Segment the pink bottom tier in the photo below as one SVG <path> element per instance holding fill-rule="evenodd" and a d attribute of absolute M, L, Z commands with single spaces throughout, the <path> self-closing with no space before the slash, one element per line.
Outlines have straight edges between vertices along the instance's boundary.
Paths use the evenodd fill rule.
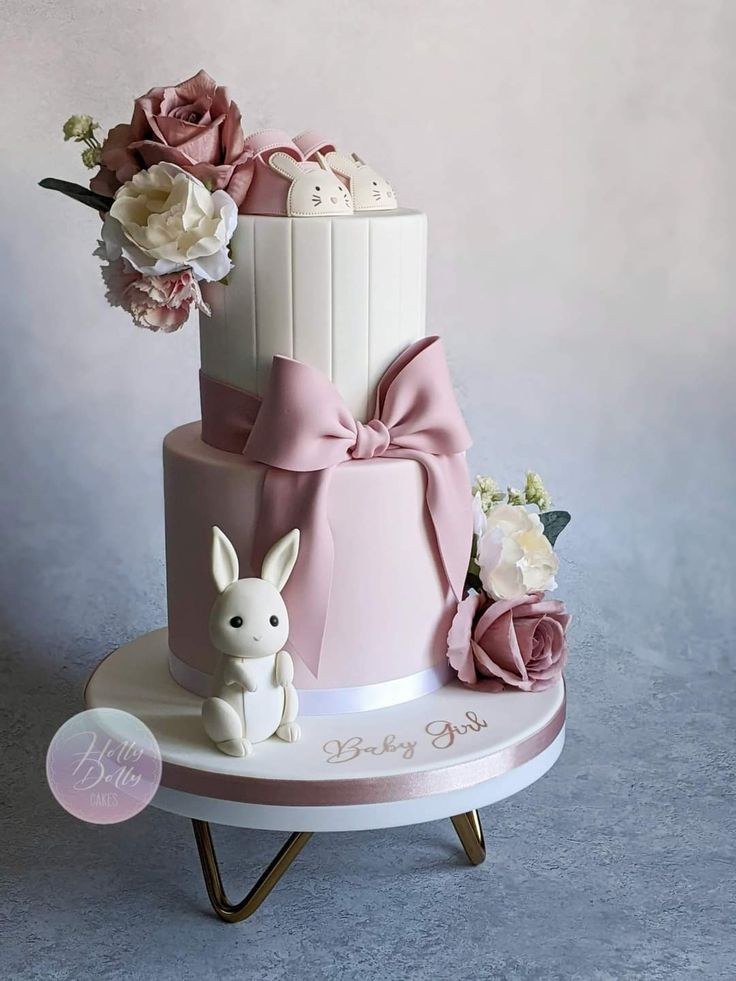
<path fill-rule="evenodd" d="M 454 612 L 454 601 L 446 584 L 424 501 L 425 477 L 421 466 L 411 460 L 352 461 L 337 468 L 330 485 L 329 516 L 335 551 L 332 588 L 318 678 L 295 657 L 295 681 L 309 714 L 328 714 L 397 703 L 427 693 L 447 681 L 446 637 Z M 174 429 L 164 440 L 168 609 L 172 674 L 185 687 L 204 695 L 218 656 L 208 640 L 208 613 L 216 594 L 210 576 L 211 527 L 218 524 L 235 545 L 241 560 L 241 577 L 256 573 L 247 567 L 261 492 L 263 468 L 246 462 L 241 456 L 216 450 L 201 441 L 199 422 Z"/>

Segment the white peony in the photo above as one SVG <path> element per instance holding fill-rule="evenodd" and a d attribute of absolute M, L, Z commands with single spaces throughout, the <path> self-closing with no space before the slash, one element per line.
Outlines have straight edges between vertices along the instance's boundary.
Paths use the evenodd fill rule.
<path fill-rule="evenodd" d="M 113 262 L 122 256 L 137 270 L 147 276 L 160 276 L 190 268 L 197 280 L 219 281 L 233 268 L 228 253 L 228 245 L 237 224 L 237 208 L 232 198 L 222 189 L 211 193 L 203 183 L 174 164 L 163 162 L 137 173 L 118 190 L 102 231 L 108 259 Z"/>
<path fill-rule="evenodd" d="M 543 526 L 538 514 L 527 511 L 523 506 L 503 504 L 491 509 L 486 516 L 486 528 L 479 539 L 477 560 L 480 570 L 480 578 L 486 592 L 496 600 L 515 599 L 528 594 L 556 589 L 555 575 L 559 566 L 559 561 L 543 531 Z"/>

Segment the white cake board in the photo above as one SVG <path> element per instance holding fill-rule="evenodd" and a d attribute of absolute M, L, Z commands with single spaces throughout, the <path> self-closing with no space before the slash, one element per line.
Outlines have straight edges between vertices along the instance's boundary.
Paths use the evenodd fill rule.
<path fill-rule="evenodd" d="M 112 653 L 97 667 L 84 690 L 87 708 L 113 707 L 134 714 L 153 731 L 162 754 L 162 782 L 152 803 L 159 808 L 191 818 L 208 896 L 215 913 L 226 922 L 240 922 L 256 911 L 314 832 L 363 830 L 419 823 L 450 817 L 470 863 L 478 866 L 486 857 L 485 843 L 477 809 L 516 793 L 541 777 L 559 757 L 564 743 L 565 693 L 563 681 L 544 693 L 503 692 L 490 694 L 470 691 L 456 682 L 403 705 L 356 714 L 301 717 L 302 739 L 293 745 L 274 738 L 257 745 L 251 758 L 233 758 L 218 752 L 205 735 L 200 716 L 202 699 L 179 686 L 169 674 L 167 632 L 164 628 L 146 635 Z M 290 838 L 243 900 L 234 904 L 226 898 L 208 822 L 260 829 L 292 831 Z"/>
<path fill-rule="evenodd" d="M 202 699 L 180 687 L 169 674 L 167 632 L 163 629 L 144 636 L 109 655 L 90 677 L 85 694 L 86 707 L 114 707 L 134 714 L 150 728 L 158 740 L 163 760 L 162 782 L 153 804 L 159 808 L 197 820 L 258 829 L 293 831 L 352 831 L 413 824 L 457 815 L 501 800 L 527 787 L 549 770 L 561 753 L 564 741 L 565 692 L 563 683 L 541 693 L 479 693 L 454 682 L 413 702 L 357 714 L 300 718 L 303 738 L 293 745 L 274 738 L 257 745 L 251 758 L 233 758 L 219 752 L 206 737 L 200 718 Z M 470 729 L 450 735 L 443 727 L 444 722 Z M 486 723 L 476 729 L 472 718 Z"/>

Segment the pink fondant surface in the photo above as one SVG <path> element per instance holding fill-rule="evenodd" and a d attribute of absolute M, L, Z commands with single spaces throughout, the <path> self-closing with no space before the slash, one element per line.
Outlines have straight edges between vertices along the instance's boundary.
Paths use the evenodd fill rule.
<path fill-rule="evenodd" d="M 325 689 L 374 684 L 410 675 L 443 662 L 454 603 L 445 580 L 425 504 L 425 475 L 416 461 L 378 459 L 350 462 L 335 469 L 329 492 L 329 518 L 335 545 L 334 570 L 323 648 L 317 678 L 295 658 L 295 682 L 299 689 Z M 213 449 L 202 442 L 199 422 L 173 430 L 164 441 L 167 567 L 170 647 L 175 655 L 195 669 L 212 674 L 217 655 L 209 643 L 207 621 L 215 590 L 210 578 L 210 538 L 212 524 L 220 526 L 234 544 L 241 558 L 241 577 L 254 573 L 247 568 L 260 497 L 264 468 L 246 462 L 241 456 Z"/>

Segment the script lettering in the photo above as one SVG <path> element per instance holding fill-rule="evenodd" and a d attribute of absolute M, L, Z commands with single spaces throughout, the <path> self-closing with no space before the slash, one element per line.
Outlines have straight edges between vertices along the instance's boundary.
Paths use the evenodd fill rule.
<path fill-rule="evenodd" d="M 335 739 L 327 741 L 323 746 L 323 750 L 327 756 L 326 763 L 343 763 L 352 761 L 362 754 L 377 756 L 381 756 L 385 754 L 400 753 L 402 758 L 407 760 L 412 759 L 417 745 L 416 741 L 397 741 L 397 737 L 393 734 L 385 735 L 381 743 L 373 745 L 365 743 L 362 737 L 354 736 L 344 740 Z"/>
<path fill-rule="evenodd" d="M 425 731 L 431 738 L 432 745 L 437 749 L 441 750 L 449 748 L 453 745 L 457 737 L 473 732 L 477 732 L 489 725 L 485 720 L 479 719 L 474 711 L 470 710 L 465 713 L 465 723 L 455 724 L 448 720 L 434 720 L 426 725 Z"/>

